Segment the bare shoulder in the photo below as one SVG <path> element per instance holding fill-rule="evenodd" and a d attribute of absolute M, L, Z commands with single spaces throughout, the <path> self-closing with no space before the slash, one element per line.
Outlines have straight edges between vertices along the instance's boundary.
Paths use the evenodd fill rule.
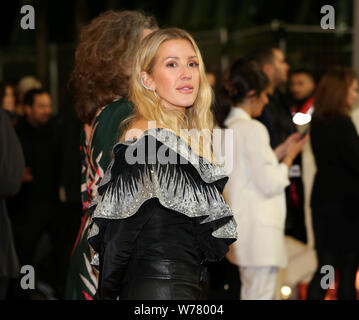
<path fill-rule="evenodd" d="M 137 119 L 132 122 L 130 126 L 126 129 L 126 131 L 121 140 L 124 141 L 130 140 L 137 139 L 147 130 L 151 128 L 164 128 L 164 127 L 157 125 L 154 126 L 155 123 L 147 120 L 148 119 L 142 118 L 141 119 Z"/>

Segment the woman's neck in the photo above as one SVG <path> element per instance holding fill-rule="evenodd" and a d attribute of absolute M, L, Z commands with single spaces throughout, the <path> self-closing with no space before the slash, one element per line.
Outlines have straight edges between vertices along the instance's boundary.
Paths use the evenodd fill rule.
<path fill-rule="evenodd" d="M 187 108 L 185 107 L 167 107 L 169 111 L 170 109 L 178 118 L 183 120 L 185 118 L 186 114 L 186 112 Z"/>
<path fill-rule="evenodd" d="M 245 101 L 236 105 L 237 108 L 241 108 L 242 109 L 252 118 L 252 108 L 251 104 L 248 100 L 246 101 Z"/>

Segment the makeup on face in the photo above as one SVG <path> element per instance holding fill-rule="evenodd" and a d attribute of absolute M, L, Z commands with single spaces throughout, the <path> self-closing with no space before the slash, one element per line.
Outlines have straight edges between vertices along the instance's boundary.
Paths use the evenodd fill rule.
<path fill-rule="evenodd" d="M 188 40 L 182 39 L 176 39 L 163 42 L 158 50 L 156 57 L 156 62 L 150 76 L 151 82 L 164 107 L 172 109 L 185 108 L 192 106 L 197 97 L 200 81 L 199 64 L 199 60 L 192 45 Z"/>

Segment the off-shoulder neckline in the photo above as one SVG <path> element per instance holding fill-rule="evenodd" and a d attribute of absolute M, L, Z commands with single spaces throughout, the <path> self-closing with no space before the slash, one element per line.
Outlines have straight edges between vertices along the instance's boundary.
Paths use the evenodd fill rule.
<path fill-rule="evenodd" d="M 194 166 L 201 176 L 204 181 L 211 183 L 216 180 L 228 177 L 226 176 L 223 166 L 217 165 L 205 158 L 197 154 L 191 147 L 187 142 L 170 129 L 164 128 L 151 128 L 146 130 L 137 138 L 120 142 L 118 142 L 113 148 L 114 152 L 118 146 L 135 147 L 141 140 L 148 136 L 152 136 L 158 141 L 167 146 L 173 150 L 185 159 Z"/>
<path fill-rule="evenodd" d="M 169 132 L 177 137 L 181 139 L 185 142 L 181 137 L 177 136 L 175 132 L 170 129 L 166 128 L 157 127 L 155 128 L 150 128 L 143 131 L 141 135 L 137 138 L 134 138 L 118 142 L 116 145 L 125 145 L 127 146 L 137 142 L 146 136 L 150 135 L 149 134 L 153 136 L 153 131 L 161 131 L 161 130 Z"/>

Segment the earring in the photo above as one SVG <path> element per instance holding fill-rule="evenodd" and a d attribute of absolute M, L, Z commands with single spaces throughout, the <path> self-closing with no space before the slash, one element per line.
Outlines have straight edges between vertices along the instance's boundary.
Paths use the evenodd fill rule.
<path fill-rule="evenodd" d="M 155 91 L 155 89 L 148 87 L 144 84 L 143 79 L 141 76 L 140 81 L 142 86 L 146 89 L 151 91 Z"/>
<path fill-rule="evenodd" d="M 160 98 L 156 92 L 157 91 L 153 90 L 155 96 L 159 101 L 160 99 Z"/>

